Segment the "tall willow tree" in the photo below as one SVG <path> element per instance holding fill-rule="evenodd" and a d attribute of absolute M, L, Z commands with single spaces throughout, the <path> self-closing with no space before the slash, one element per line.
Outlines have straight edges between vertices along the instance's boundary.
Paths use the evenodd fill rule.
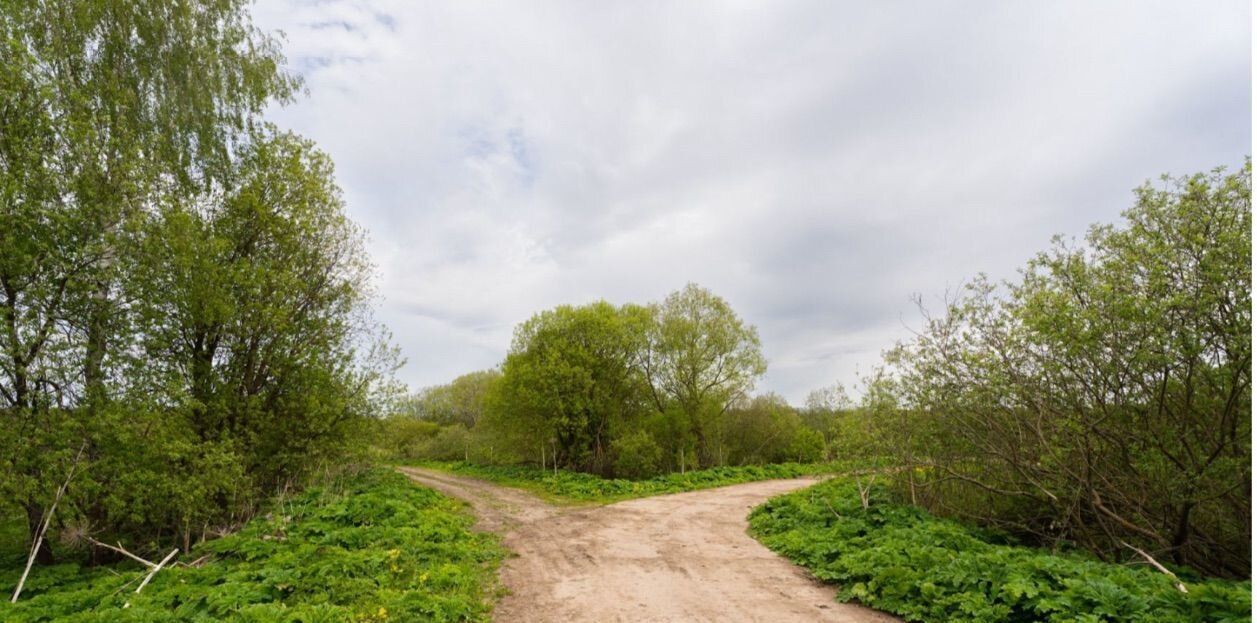
<path fill-rule="evenodd" d="M 641 353 L 640 364 L 648 379 L 652 402 L 661 415 L 681 418 L 684 432 L 696 443 L 699 464 L 709 466 L 724 462 L 719 423 L 733 405 L 747 396 L 767 368 L 755 327 L 744 323 L 725 300 L 693 283 L 671 294 L 660 304 L 652 305 L 654 320 L 649 337 L 649 347 Z"/>
<path fill-rule="evenodd" d="M 730 430 L 729 410 L 745 399 L 766 368 L 755 327 L 745 324 L 722 298 L 692 283 L 658 304 L 613 306 L 603 301 L 578 307 L 562 306 L 538 314 L 516 327 L 513 343 L 488 399 L 484 429 L 494 432 L 500 445 L 535 449 L 538 457 L 543 444 L 550 445 L 558 465 L 609 475 L 619 459 L 630 473 L 651 472 L 660 468 L 723 464 L 732 458 L 724 437 Z M 738 461 L 763 459 L 754 449 L 734 457 Z M 532 452 L 512 458 L 528 459 Z"/>

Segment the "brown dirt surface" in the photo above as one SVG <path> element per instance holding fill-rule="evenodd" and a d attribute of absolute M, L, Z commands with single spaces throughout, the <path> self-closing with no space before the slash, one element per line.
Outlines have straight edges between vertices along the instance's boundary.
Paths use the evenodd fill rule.
<path fill-rule="evenodd" d="M 817 482 L 813 479 L 765 481 L 631 500 L 603 506 L 556 507 L 525 491 L 434 470 L 407 467 L 400 470 L 418 483 L 469 502 L 478 519 L 476 528 L 501 534 L 505 545 L 517 555 L 505 562 L 500 577 L 508 592 L 494 611 L 495 622 L 687 622 L 720 621 L 887 623 L 900 619 L 860 606 L 835 602 L 835 591 L 814 579 L 804 570 L 768 550 L 748 535 L 746 517 L 752 508 L 770 498 Z"/>

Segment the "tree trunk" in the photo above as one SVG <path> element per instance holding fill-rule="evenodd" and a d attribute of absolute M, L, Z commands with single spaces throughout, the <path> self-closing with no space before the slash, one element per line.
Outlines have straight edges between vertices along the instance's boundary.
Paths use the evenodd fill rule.
<path fill-rule="evenodd" d="M 1189 502 L 1184 504 L 1180 509 L 1176 529 L 1171 544 L 1173 549 L 1172 557 L 1176 564 L 1183 565 L 1187 565 L 1186 549 L 1186 545 L 1190 535 L 1190 515 L 1193 508 L 1194 504 Z"/>

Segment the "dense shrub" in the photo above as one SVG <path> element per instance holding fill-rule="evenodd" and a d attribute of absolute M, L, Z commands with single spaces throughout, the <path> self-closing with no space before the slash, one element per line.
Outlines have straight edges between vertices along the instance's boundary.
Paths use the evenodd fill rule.
<path fill-rule="evenodd" d="M 1201 579 L 1188 571 L 1181 573 L 1189 592 L 1180 593 L 1171 578 L 1144 565 L 1125 565 L 1101 562 L 1081 553 L 1058 553 L 1010 544 L 1007 537 L 931 516 L 922 509 L 893 503 L 887 490 L 877 485 L 870 490 L 866 509 L 855 482 L 840 478 L 771 500 L 751 512 L 751 532 L 770 548 L 804 566 L 823 581 L 839 584 L 839 601 L 855 601 L 902 616 L 909 621 L 930 623 L 1135 622 L 1143 623 L 1230 622 L 1250 621 L 1251 583 Z"/>
<path fill-rule="evenodd" d="M 824 436 L 821 432 L 801 426 L 795 433 L 785 452 L 791 460 L 806 463 L 818 461 L 823 458 L 826 448 Z"/>
<path fill-rule="evenodd" d="M 429 439 L 421 451 L 421 455 L 436 460 L 452 460 L 468 458 L 469 448 L 472 444 L 472 435 L 469 430 L 460 424 L 453 424 L 442 428 L 436 435 Z"/>
<path fill-rule="evenodd" d="M 612 445 L 615 456 L 615 471 L 617 475 L 627 478 L 636 479 L 654 476 L 659 473 L 662 455 L 662 450 L 649 434 L 640 430 L 615 440 Z"/>
<path fill-rule="evenodd" d="M 386 456 L 404 459 L 426 458 L 424 453 L 430 440 L 441 430 L 441 426 L 435 422 L 403 415 L 396 415 L 382 419 L 376 426 L 376 445 Z"/>
<path fill-rule="evenodd" d="M 1215 171 L 1143 186 L 1121 224 L 1093 226 L 1084 243 L 1059 240 L 1028 263 L 1016 282 L 999 284 L 979 278 L 957 296 L 910 341 L 888 352 L 888 374 L 872 382 L 870 411 L 883 430 L 873 437 L 902 463 L 927 469 L 903 471 L 898 483 L 905 498 L 941 514 L 975 518 L 1033 537 L 1041 543 L 1074 542 L 1106 558 L 1125 554 L 1131 543 L 1158 556 L 1220 577 L 1251 577 L 1252 253 L 1251 162 L 1236 172 Z"/>

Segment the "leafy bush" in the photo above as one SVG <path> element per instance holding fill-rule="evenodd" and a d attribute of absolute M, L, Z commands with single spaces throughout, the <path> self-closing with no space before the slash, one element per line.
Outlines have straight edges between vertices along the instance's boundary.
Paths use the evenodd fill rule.
<path fill-rule="evenodd" d="M 470 431 L 460 424 L 454 424 L 441 428 L 437 434 L 431 438 L 422 450 L 422 455 L 435 460 L 455 460 L 467 457 L 469 447 L 472 443 Z"/>
<path fill-rule="evenodd" d="M 616 455 L 615 466 L 616 474 L 631 478 L 642 478 L 658 475 L 662 454 L 662 450 L 645 430 L 640 430 L 616 440 L 612 445 Z"/>
<path fill-rule="evenodd" d="M 887 491 L 875 485 L 869 493 L 869 508 L 864 508 L 856 485 L 840 478 L 768 501 L 750 515 L 751 532 L 767 546 L 811 570 L 819 579 L 840 585 L 839 601 L 857 601 L 915 622 L 1099 622 L 1177 623 L 1189 621 L 1236 622 L 1250 620 L 1251 583 L 1201 579 L 1186 571 L 1181 574 L 1189 590 L 1180 594 L 1171 578 L 1144 565 L 1132 566 L 1101 562 L 1080 553 L 1060 553 L 1009 544 L 1007 538 L 932 516 L 920 508 L 893 504 Z"/>
<path fill-rule="evenodd" d="M 825 439 L 821 432 L 805 427 L 800 427 L 796 431 L 786 451 L 791 458 L 802 462 L 813 462 L 821 460 L 825 452 Z"/>
<path fill-rule="evenodd" d="M 213 560 L 200 567 L 173 567 L 160 571 L 139 596 L 132 592 L 145 572 L 136 563 L 94 568 L 65 564 L 34 568 L 18 604 L 0 603 L 0 620 L 15 622 L 60 621 L 83 622 L 148 621 L 482 621 L 489 617 L 496 568 L 504 553 L 493 536 L 470 531 L 472 519 L 456 501 L 410 483 L 401 474 L 375 469 L 279 503 L 270 515 L 254 520 L 238 533 L 207 543 L 179 560 L 191 561 L 208 554 Z M 19 562 L 0 570 L 0 585 L 12 587 L 22 572 Z"/>
<path fill-rule="evenodd" d="M 1006 283 L 979 277 L 946 301 L 942 314 L 930 315 L 914 338 L 886 352 L 887 367 L 873 374 L 864 406 L 881 430 L 873 439 L 902 465 L 928 467 L 925 472 L 901 471 L 896 485 L 912 500 L 938 514 L 967 518 L 1032 537 L 1040 544 L 1073 543 L 1105 558 L 1126 557 L 1131 544 L 1211 575 L 1245 579 L 1252 575 L 1252 251 L 1251 160 L 1232 174 L 1222 169 L 1142 186 L 1119 224 L 1093 226 L 1083 242 L 1058 238 Z"/>
<path fill-rule="evenodd" d="M 375 444 L 385 456 L 406 459 L 424 458 L 422 453 L 427 447 L 432 438 L 440 432 L 441 428 L 438 423 L 402 415 L 395 415 L 383 419 L 377 424 Z"/>

